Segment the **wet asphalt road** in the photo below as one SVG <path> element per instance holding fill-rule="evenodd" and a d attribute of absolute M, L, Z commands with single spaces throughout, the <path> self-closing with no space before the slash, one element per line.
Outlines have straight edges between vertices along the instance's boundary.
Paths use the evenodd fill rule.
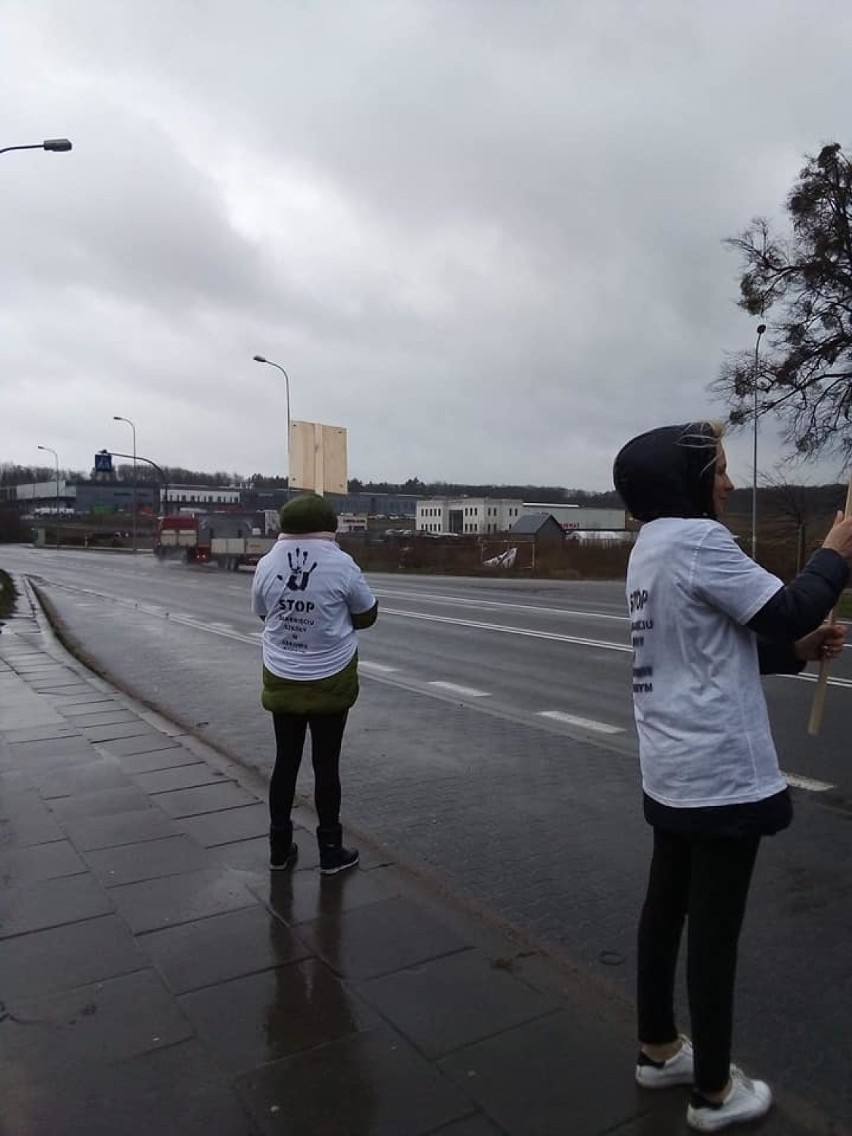
<path fill-rule="evenodd" d="M 377 628 L 362 636 L 363 692 L 348 732 L 343 808 L 348 821 L 474 902 L 523 927 L 621 997 L 629 994 L 633 979 L 633 932 L 643 884 L 649 836 L 638 814 L 638 784 L 628 691 L 630 659 L 620 584 L 517 582 L 373 576 L 382 612 Z M 822 1115 L 852 1122 L 852 1079 L 848 1074 L 852 1003 L 852 881 L 848 867 L 852 845 L 852 780 L 844 731 L 852 702 L 852 650 L 833 671 L 822 738 L 808 739 L 805 728 L 814 686 L 805 680 L 767 679 L 767 692 L 785 771 L 835 786 L 824 792 L 796 791 L 798 823 L 762 848 L 742 949 L 737 1055 L 742 1063 L 793 1091 Z M 0 566 L 39 579 L 73 635 L 123 684 L 242 760 L 264 770 L 270 762 L 270 721 L 257 707 L 258 623 L 247 609 L 251 575 L 156 563 L 151 557 L 8 548 L 0 550 Z"/>

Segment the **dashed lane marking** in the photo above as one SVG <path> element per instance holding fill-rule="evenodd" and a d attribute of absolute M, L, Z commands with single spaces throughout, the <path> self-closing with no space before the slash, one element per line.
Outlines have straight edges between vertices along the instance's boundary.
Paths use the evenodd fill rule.
<path fill-rule="evenodd" d="M 836 788 L 836 786 L 832 784 L 800 775 L 781 772 L 789 786 L 813 792 L 824 792 Z"/>
<path fill-rule="evenodd" d="M 438 688 L 462 697 L 477 698 L 491 697 L 491 693 L 446 681 L 436 680 L 428 682 L 429 686 Z"/>
<path fill-rule="evenodd" d="M 362 659 L 359 659 L 359 668 L 380 673 L 390 673 L 398 671 L 397 667 L 377 663 Z"/>
<path fill-rule="evenodd" d="M 609 735 L 624 733 L 624 729 L 610 724 L 573 715 L 558 710 L 540 711 L 538 716 L 567 725 Z"/>

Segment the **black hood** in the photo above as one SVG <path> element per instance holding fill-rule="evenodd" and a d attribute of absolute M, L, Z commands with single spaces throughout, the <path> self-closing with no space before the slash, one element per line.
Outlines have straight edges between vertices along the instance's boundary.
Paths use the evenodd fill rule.
<path fill-rule="evenodd" d="M 630 514 L 639 521 L 648 521 L 662 517 L 705 518 L 715 519 L 713 492 L 717 437 L 709 423 L 699 422 L 682 425 L 661 427 L 635 437 L 624 446 L 615 459 L 613 470 L 614 485 Z"/>

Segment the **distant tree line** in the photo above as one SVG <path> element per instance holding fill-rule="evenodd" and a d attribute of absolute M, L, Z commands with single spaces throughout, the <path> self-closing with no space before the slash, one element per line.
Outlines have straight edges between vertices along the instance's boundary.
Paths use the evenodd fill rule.
<path fill-rule="evenodd" d="M 392 495 L 403 494 L 440 497 L 457 496 L 513 498 L 556 504 L 566 502 L 599 507 L 617 507 L 618 499 L 614 491 L 600 493 L 528 484 L 471 484 L 439 481 L 425 482 L 415 477 L 402 482 L 370 481 L 354 478 L 348 480 L 348 492 Z M 287 488 L 288 478 L 257 473 L 247 476 L 222 470 L 208 472 L 179 467 L 161 466 L 166 482 L 171 485 L 227 486 L 254 490 Z M 5 463 L 0 466 L 0 485 L 13 485 L 53 480 L 56 469 L 45 466 L 27 466 Z M 141 483 L 160 484 L 161 478 L 154 468 L 139 462 L 137 466 L 137 480 Z M 133 481 L 133 463 L 124 462 L 114 467 L 116 478 L 125 481 Z M 83 472 L 60 471 L 60 477 L 84 479 Z"/>
<path fill-rule="evenodd" d="M 844 506 L 846 486 L 839 484 L 830 484 L 814 486 L 791 484 L 780 475 L 764 476 L 764 484 L 758 487 L 758 497 L 763 513 L 767 511 L 780 517 L 785 516 L 803 524 L 807 518 L 825 518 Z M 751 509 L 752 492 L 750 488 L 733 490 L 728 500 L 726 512 L 736 515 L 749 513 Z"/>
<path fill-rule="evenodd" d="M 56 466 L 22 465 L 11 463 L 0 463 L 0 486 L 9 486 L 42 482 L 54 481 L 56 477 Z M 59 472 L 60 479 L 69 480 L 86 476 L 79 471 L 64 470 L 60 467 Z"/>

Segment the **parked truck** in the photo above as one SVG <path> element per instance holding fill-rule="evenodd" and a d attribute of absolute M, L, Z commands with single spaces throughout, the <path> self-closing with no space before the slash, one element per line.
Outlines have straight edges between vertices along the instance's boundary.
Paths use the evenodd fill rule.
<path fill-rule="evenodd" d="M 251 515 L 224 513 L 183 513 L 162 517 L 158 520 L 153 549 L 155 555 L 161 559 L 179 559 L 185 563 L 212 563 L 224 570 L 236 571 L 244 565 L 255 566 L 260 558 L 273 547 L 277 533 L 269 531 L 269 518 L 265 518 L 264 529 L 260 527 Z"/>

